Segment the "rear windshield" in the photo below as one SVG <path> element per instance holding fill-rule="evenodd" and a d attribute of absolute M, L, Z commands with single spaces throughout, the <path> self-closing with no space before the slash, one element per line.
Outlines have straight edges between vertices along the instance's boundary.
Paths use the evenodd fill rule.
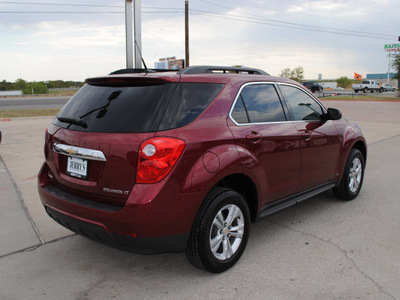
<path fill-rule="evenodd" d="M 188 124 L 198 117 L 212 101 L 224 85 L 216 84 L 192 83 L 166 83 L 162 84 L 124 87 L 100 86 L 94 86 L 87 84 L 78 91 L 68 102 L 54 119 L 53 123 L 61 127 L 79 131 L 113 133 L 111 132 L 126 133 L 136 133 L 151 132 L 177 128 Z"/>

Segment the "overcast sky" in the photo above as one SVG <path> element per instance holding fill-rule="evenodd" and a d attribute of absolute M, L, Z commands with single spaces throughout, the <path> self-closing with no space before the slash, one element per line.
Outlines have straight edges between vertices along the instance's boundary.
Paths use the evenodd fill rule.
<path fill-rule="evenodd" d="M 246 0 L 189 0 L 190 10 L 190 65 L 206 64 L 217 65 L 241 65 L 260 68 L 273 75 L 278 75 L 282 69 L 303 66 L 307 79 L 316 79 L 320 73 L 324 79 L 335 79 L 342 76 L 353 78 L 355 72 L 365 75 L 369 73 L 386 73 L 388 69 L 388 56 L 384 49 L 385 44 L 399 43 L 400 27 L 400 0 Z M 0 80 L 14 81 L 19 78 L 31 81 L 54 80 L 75 80 L 82 81 L 87 77 L 107 74 L 111 71 L 125 67 L 125 0 L 36 0 L 0 1 Z M 143 56 L 148 67 L 154 67 L 154 62 L 162 57 L 173 56 L 184 59 L 184 0 L 142 0 L 142 46 Z"/>

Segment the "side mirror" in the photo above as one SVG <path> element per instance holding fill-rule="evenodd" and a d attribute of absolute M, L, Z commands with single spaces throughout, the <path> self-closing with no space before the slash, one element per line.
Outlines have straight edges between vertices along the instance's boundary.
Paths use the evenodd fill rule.
<path fill-rule="evenodd" d="M 338 109 L 332 108 L 328 108 L 327 110 L 327 114 L 326 116 L 327 120 L 338 120 L 342 118 L 342 114 Z"/>

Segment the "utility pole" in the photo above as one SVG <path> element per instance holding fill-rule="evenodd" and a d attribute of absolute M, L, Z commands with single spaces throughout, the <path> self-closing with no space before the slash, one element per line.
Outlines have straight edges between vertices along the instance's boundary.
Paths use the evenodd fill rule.
<path fill-rule="evenodd" d="M 142 45 L 141 40 L 141 0 L 125 0 L 125 16 L 126 38 L 126 68 L 142 68 L 141 53 L 142 53 L 141 49 Z M 135 25 L 133 27 L 133 20 Z M 133 19 L 134 15 L 134 21 Z"/>
<path fill-rule="evenodd" d="M 388 52 L 388 59 L 389 57 L 388 62 L 388 70 L 387 83 L 390 83 L 390 74 L 391 58 L 391 52 Z"/>
<path fill-rule="evenodd" d="M 185 0 L 185 67 L 187 67 L 190 65 L 189 62 L 189 5 L 188 0 Z"/>
<path fill-rule="evenodd" d="M 133 8 L 133 4 L 132 0 L 126 0 L 125 3 L 125 18 L 126 40 L 126 68 L 129 69 L 133 68 L 133 18 L 132 20 L 133 14 L 132 16 Z"/>
<path fill-rule="evenodd" d="M 142 68 L 142 50 L 141 19 L 141 0 L 134 0 L 134 34 L 135 50 L 134 55 L 135 53 L 135 68 Z"/>

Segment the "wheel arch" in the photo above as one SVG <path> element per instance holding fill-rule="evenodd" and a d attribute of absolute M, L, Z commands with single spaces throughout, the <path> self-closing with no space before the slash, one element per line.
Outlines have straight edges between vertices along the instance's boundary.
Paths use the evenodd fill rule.
<path fill-rule="evenodd" d="M 364 162 L 366 165 L 367 157 L 367 148 L 364 142 L 360 140 L 358 141 L 354 144 L 352 148 L 357 149 L 361 152 L 364 158 Z"/>
<path fill-rule="evenodd" d="M 213 188 L 218 187 L 222 187 L 229 188 L 237 192 L 243 196 L 249 207 L 251 218 L 253 222 L 257 219 L 258 205 L 258 194 L 256 186 L 252 180 L 252 179 L 247 176 L 243 174 L 237 174 L 232 174 L 221 179 Z"/>

